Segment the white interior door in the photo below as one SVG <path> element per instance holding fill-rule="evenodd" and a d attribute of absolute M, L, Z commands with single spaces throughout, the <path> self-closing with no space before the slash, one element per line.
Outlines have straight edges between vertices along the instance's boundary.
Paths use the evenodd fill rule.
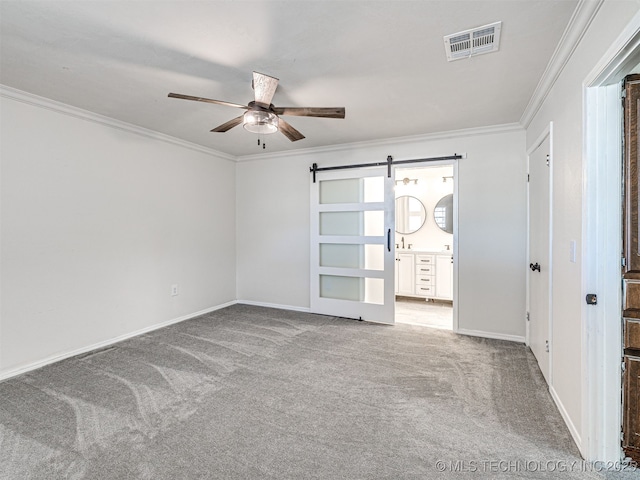
<path fill-rule="evenodd" d="M 394 323 L 394 177 L 387 177 L 387 167 L 327 171 L 318 174 L 316 182 L 311 184 L 311 210 L 310 281 L 311 287 L 310 298 L 311 312 L 383 323 Z"/>
<path fill-rule="evenodd" d="M 551 279 L 550 242 L 550 136 L 548 134 L 535 150 L 530 153 L 529 158 L 529 304 L 529 345 L 538 362 L 546 381 L 550 382 L 550 285 Z"/>

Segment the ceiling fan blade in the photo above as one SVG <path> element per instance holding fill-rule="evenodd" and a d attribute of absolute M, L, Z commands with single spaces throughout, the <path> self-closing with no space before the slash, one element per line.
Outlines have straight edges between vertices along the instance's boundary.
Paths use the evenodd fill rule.
<path fill-rule="evenodd" d="M 211 132 L 225 132 L 238 125 L 242 123 L 243 121 L 244 115 L 235 118 L 211 130 Z"/>
<path fill-rule="evenodd" d="M 167 97 L 196 101 L 216 104 L 228 106 L 237 108 L 248 109 L 247 106 L 234 103 L 216 100 L 206 98 L 180 94 L 174 93 L 169 93 Z"/>
<path fill-rule="evenodd" d="M 290 141 L 294 142 L 305 138 L 306 137 L 288 123 L 282 119 L 278 119 L 278 128 Z"/>
<path fill-rule="evenodd" d="M 345 118 L 345 107 L 330 107 L 326 108 L 314 107 L 274 107 L 273 110 L 277 115 L 304 116 L 312 117 L 335 118 Z"/>
<path fill-rule="evenodd" d="M 255 102 L 266 108 L 270 105 L 279 81 L 277 78 L 262 74 L 254 71 L 252 84 L 255 96 Z"/>

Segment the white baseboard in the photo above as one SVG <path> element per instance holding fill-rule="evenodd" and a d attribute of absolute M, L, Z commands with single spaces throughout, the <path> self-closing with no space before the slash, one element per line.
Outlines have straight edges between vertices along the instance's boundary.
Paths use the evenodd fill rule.
<path fill-rule="evenodd" d="M 521 336 L 488 332 L 474 330 L 462 329 L 458 329 L 455 333 L 471 336 L 510 341 L 520 343 L 525 343 L 525 337 Z"/>
<path fill-rule="evenodd" d="M 549 391 L 564 421 L 567 426 L 572 437 L 583 457 L 586 458 L 585 454 L 582 447 L 581 435 L 576 428 L 558 395 L 553 387 L 549 385 Z"/>
<path fill-rule="evenodd" d="M 0 373 L 0 381 L 25 373 L 68 358 L 102 348 L 122 341 L 137 336 L 174 324 L 197 317 L 204 314 L 234 305 L 238 302 L 234 300 L 222 304 L 160 323 L 116 337 L 71 351 L 50 356 L 46 358 L 9 371 Z"/>
<path fill-rule="evenodd" d="M 302 307 L 287 305 L 274 304 L 270 303 L 253 301 L 249 300 L 237 300 L 236 303 L 240 304 L 265 307 L 295 311 L 309 313 L 311 310 L 307 307 Z"/>

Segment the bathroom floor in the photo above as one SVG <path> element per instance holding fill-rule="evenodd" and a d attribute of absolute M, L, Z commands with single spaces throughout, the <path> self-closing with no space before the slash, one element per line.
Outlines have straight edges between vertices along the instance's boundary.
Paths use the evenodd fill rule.
<path fill-rule="evenodd" d="M 427 327 L 452 330 L 453 326 L 453 307 L 451 302 L 439 301 L 426 301 L 422 299 L 406 297 L 396 297 L 395 308 L 395 322 L 400 323 L 427 326 Z"/>

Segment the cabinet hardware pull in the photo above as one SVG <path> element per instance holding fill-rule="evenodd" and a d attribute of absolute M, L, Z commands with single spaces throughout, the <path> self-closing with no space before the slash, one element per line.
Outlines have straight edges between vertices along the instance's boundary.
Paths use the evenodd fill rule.
<path fill-rule="evenodd" d="M 388 250 L 390 253 L 391 249 L 391 238 L 390 240 L 391 234 L 391 229 L 388 229 L 387 240 L 388 246 Z"/>

